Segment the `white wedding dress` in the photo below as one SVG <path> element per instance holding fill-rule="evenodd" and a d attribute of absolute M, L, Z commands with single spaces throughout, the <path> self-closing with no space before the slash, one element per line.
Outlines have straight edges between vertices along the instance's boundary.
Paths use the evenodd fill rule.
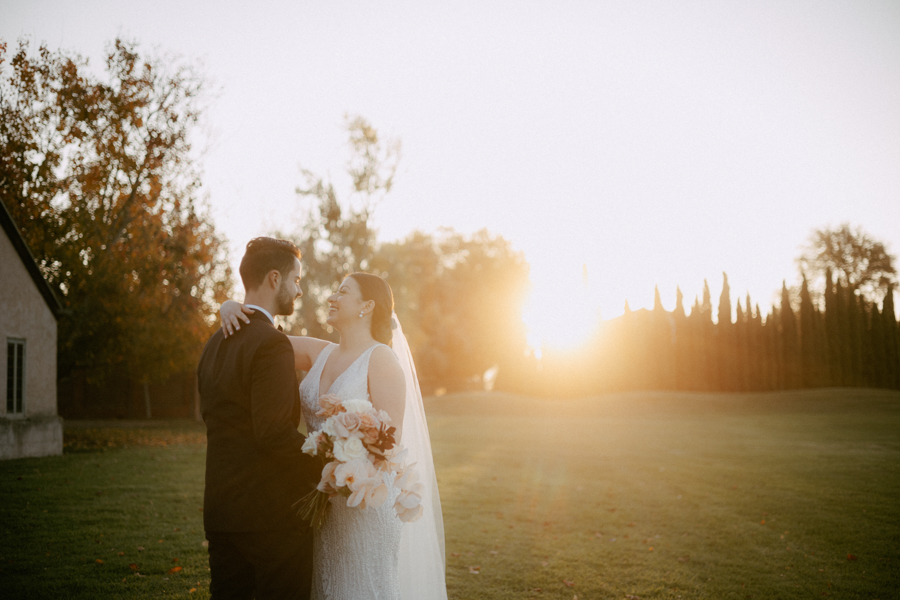
<path fill-rule="evenodd" d="M 346 498 L 336 497 L 330 500 L 331 506 L 322 528 L 314 532 L 314 559 L 312 600 L 400 600 L 401 595 L 398 569 L 402 523 L 393 507 L 400 490 L 393 485 L 393 475 L 384 473 L 389 492 L 388 498 L 380 507 L 363 509 L 346 507 Z M 320 392 L 319 387 L 322 372 L 328 357 L 337 346 L 329 343 L 321 352 L 300 386 L 303 416 L 309 432 L 321 427 L 325 420 L 315 415 L 319 409 L 318 398 L 326 393 L 334 394 L 343 400 L 356 399 L 368 399 L 368 364 L 372 352 L 382 344 L 375 344 L 358 357 L 333 383 L 327 392 Z"/>
<path fill-rule="evenodd" d="M 314 534 L 313 600 L 447 600 L 443 518 L 430 437 L 422 396 L 410 347 L 397 317 L 392 314 L 392 349 L 404 374 L 406 395 L 400 443 L 406 450 L 409 467 L 422 485 L 422 513 L 418 520 L 403 524 L 392 507 L 399 492 L 389 475 L 384 475 L 390 496 L 382 506 L 363 510 L 347 507 L 344 498 L 334 498 L 323 527 Z M 342 399 L 368 399 L 368 365 L 371 354 L 380 344 L 374 344 L 338 376 L 327 391 L 319 390 L 321 374 L 328 357 L 337 346 L 329 343 L 320 353 L 300 387 L 303 415 L 310 433 L 319 428 L 324 421 L 316 415 L 319 396 L 332 392 Z"/>

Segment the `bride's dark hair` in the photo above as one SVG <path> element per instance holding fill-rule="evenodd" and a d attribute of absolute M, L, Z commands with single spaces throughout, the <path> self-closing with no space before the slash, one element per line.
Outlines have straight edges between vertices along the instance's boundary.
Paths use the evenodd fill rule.
<path fill-rule="evenodd" d="M 375 307 L 372 313 L 371 330 L 372 337 L 379 342 L 392 346 L 392 315 L 394 307 L 394 302 L 391 288 L 387 282 L 379 276 L 361 272 L 357 272 L 350 275 L 358 284 L 364 301 L 374 300 Z"/>

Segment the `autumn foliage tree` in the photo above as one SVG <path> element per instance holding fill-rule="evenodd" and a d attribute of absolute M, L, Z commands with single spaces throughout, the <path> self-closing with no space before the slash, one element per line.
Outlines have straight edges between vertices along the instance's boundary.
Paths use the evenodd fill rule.
<path fill-rule="evenodd" d="M 485 373 L 496 367 L 498 388 L 516 388 L 517 373 L 528 366 L 521 364 L 527 348 L 526 332 L 522 319 L 522 306 L 529 284 L 529 268 L 522 253 L 513 249 L 508 240 L 483 230 L 467 236 L 451 229 L 443 229 L 433 234 L 414 232 L 404 239 L 379 246 L 372 260 L 372 270 L 384 276 L 394 290 L 396 310 L 412 348 L 423 387 L 427 390 L 443 387 L 454 389 L 482 386 Z"/>
<path fill-rule="evenodd" d="M 168 57 L 144 57 L 136 44 L 117 39 L 108 48 L 102 77 L 79 55 L 22 42 L 11 56 L 6 43 L 0 42 L 0 198 L 15 218 L 49 282 L 67 309 L 59 325 L 59 367 L 61 377 L 77 370 L 97 381 L 114 372 L 146 384 L 192 367 L 208 334 L 217 305 L 228 293 L 231 279 L 222 241 L 216 234 L 200 199 L 200 172 L 191 143 L 201 115 L 205 81 L 193 66 Z"/>

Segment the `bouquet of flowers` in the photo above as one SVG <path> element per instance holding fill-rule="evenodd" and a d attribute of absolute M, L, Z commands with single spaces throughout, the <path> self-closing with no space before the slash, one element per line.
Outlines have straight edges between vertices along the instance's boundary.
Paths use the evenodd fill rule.
<path fill-rule="evenodd" d="M 324 464 L 318 487 L 298 501 L 295 506 L 299 505 L 298 513 L 316 527 L 322 527 L 331 499 L 336 496 L 345 497 L 347 506 L 361 508 L 382 506 L 390 494 L 383 474 L 396 473 L 394 485 L 401 490 L 393 507 L 403 522 L 416 521 L 424 513 L 421 504 L 424 486 L 417 481 L 413 466 L 405 463 L 407 451 L 397 444 L 394 436 L 396 428 L 390 426 L 391 418 L 382 410 L 376 410 L 368 400 L 360 399 L 342 400 L 331 393 L 319 399 L 320 410 L 316 414 L 326 420 L 320 428 L 308 436 L 303 447 L 305 453 L 320 458 Z"/>

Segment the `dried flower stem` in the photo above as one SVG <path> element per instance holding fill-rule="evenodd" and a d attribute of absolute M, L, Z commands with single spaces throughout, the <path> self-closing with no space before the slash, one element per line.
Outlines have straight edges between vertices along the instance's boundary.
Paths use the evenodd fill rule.
<path fill-rule="evenodd" d="M 316 529 L 320 529 L 324 522 L 330 505 L 328 496 L 314 489 L 292 505 L 292 507 L 297 507 L 297 514 L 306 521 L 309 521 L 311 526 Z"/>

